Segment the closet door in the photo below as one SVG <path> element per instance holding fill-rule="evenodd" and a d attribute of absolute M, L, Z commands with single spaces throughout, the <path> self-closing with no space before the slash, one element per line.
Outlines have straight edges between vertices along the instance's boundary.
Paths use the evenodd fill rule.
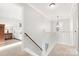
<path fill-rule="evenodd" d="M 0 24 L 0 43 L 3 43 L 4 41 L 4 24 Z"/>

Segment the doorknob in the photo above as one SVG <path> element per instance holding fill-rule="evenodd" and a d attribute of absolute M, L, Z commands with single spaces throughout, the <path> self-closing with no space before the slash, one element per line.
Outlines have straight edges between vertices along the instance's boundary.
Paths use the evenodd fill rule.
<path fill-rule="evenodd" d="M 76 30 L 75 31 L 76 33 Z"/>

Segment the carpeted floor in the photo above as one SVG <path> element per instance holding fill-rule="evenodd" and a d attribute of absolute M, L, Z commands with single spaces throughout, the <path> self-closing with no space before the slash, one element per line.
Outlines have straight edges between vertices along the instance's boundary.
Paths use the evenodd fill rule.
<path fill-rule="evenodd" d="M 2 49 L 2 47 L 10 45 L 12 44 L 22 42 L 18 40 L 7 40 L 5 43 L 2 44 L 0 44 L 0 56 L 33 56 L 32 55 L 24 51 L 24 50 L 22 50 L 22 44 L 15 45 L 15 46 L 9 47 L 5 49 Z M 76 47 L 65 45 L 64 44 L 56 44 L 50 53 L 49 56 L 73 56 L 76 51 L 75 51 L 76 50 Z M 2 50 L 1 49 L 2 49 Z"/>
<path fill-rule="evenodd" d="M 75 55 L 76 49 L 76 47 L 66 45 L 62 44 L 56 44 L 50 53 L 49 56 L 71 56 Z"/>
<path fill-rule="evenodd" d="M 9 47 L 5 49 L 2 49 L 3 47 L 11 45 L 11 44 L 15 44 L 16 43 L 22 42 L 18 40 L 7 40 L 5 43 L 2 44 L 0 44 L 0 56 L 32 56 L 30 54 L 22 50 L 22 47 L 21 46 L 22 44 L 15 45 L 16 46 Z M 2 50 L 1 50 L 2 49 Z"/>

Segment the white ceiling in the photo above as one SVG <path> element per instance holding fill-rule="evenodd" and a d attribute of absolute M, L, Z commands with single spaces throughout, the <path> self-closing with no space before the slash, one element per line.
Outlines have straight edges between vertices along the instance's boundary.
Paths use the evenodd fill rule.
<path fill-rule="evenodd" d="M 37 9 L 41 11 L 41 13 L 49 17 L 50 18 L 57 17 L 58 16 L 63 17 L 67 17 L 71 15 L 72 7 L 74 4 L 72 3 L 56 3 L 55 7 L 54 8 L 50 8 L 48 5 L 51 3 L 31 3 L 27 5 L 33 6 L 32 7 Z"/>

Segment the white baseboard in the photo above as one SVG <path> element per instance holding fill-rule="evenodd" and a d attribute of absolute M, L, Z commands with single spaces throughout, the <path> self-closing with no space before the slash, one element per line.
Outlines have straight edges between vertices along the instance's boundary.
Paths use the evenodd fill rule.
<path fill-rule="evenodd" d="M 72 46 L 74 46 L 74 44 L 72 44 L 65 42 L 57 42 L 58 44 L 62 44 Z"/>
<path fill-rule="evenodd" d="M 23 50 L 34 56 L 40 56 L 34 52 L 30 49 L 28 48 L 26 48 Z"/>

